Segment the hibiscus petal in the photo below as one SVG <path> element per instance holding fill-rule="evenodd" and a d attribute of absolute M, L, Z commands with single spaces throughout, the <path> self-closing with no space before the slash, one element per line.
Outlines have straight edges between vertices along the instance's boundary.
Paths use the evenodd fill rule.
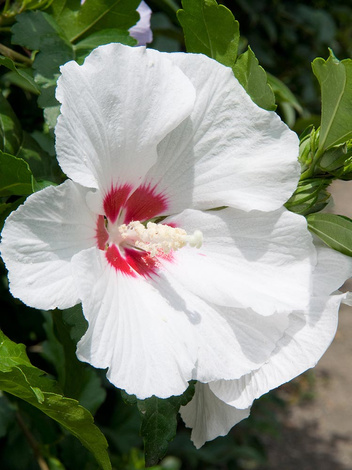
<path fill-rule="evenodd" d="M 114 43 L 96 48 L 86 59 L 82 67 L 72 60 L 61 68 L 62 75 L 59 79 L 56 97 L 62 103 L 61 111 L 55 131 L 56 135 L 56 148 L 59 162 L 63 170 L 69 177 L 85 186 L 110 189 L 111 185 L 119 182 L 137 184 L 156 160 L 156 146 L 165 135 L 177 126 L 191 112 L 195 97 L 194 87 L 182 71 L 165 56 L 153 50 L 147 50 L 143 47 L 133 48 Z"/>
<path fill-rule="evenodd" d="M 68 180 L 58 187 L 51 186 L 28 197 L 25 203 L 9 216 L 2 232 L 1 253 L 9 273 L 10 289 L 12 294 L 20 299 L 29 306 L 41 309 L 68 308 L 79 302 L 78 296 L 72 276 L 70 262 L 74 254 L 95 244 L 95 218 L 86 205 L 85 201 L 87 189 Z"/>
<path fill-rule="evenodd" d="M 113 384 L 142 399 L 154 395 L 164 398 L 182 393 L 191 379 L 206 381 L 237 378 L 261 366 L 270 356 L 287 325 L 287 318 L 283 316 L 264 317 L 246 310 L 219 311 L 190 292 L 165 274 L 161 268 L 157 274 L 150 273 L 147 277 L 118 270 L 108 263 L 104 252 L 94 248 L 80 253 L 73 260 L 73 267 L 84 314 L 89 323 L 88 331 L 78 344 L 77 353 L 80 359 L 100 368 L 109 368 L 107 376 Z"/>
<path fill-rule="evenodd" d="M 107 263 L 104 253 L 94 248 L 80 253 L 73 260 L 75 276 L 82 301 L 84 315 L 89 323 L 88 330 L 77 345 L 77 354 L 80 359 L 100 368 L 109 368 L 107 377 L 114 385 L 142 399 L 154 394 L 161 398 L 181 394 L 187 388 L 194 362 L 194 346 L 191 340 L 190 330 L 187 326 L 188 320 L 182 311 L 175 311 L 150 283 L 140 276 L 132 277 L 117 271 Z"/>
<path fill-rule="evenodd" d="M 255 105 L 233 75 L 232 70 L 202 55 L 176 53 L 168 56 L 178 65 L 192 82 L 196 90 L 196 101 L 191 115 L 162 141 L 158 147 L 159 158 L 156 164 L 150 171 L 147 177 L 148 182 L 157 183 L 168 193 L 173 205 L 172 212 L 178 212 L 186 208 L 208 209 L 226 205 L 248 211 L 253 209 L 267 211 L 278 209 L 291 195 L 296 187 L 300 172 L 297 160 L 298 154 L 298 136 L 288 128 L 275 113 L 266 111 Z"/>
<path fill-rule="evenodd" d="M 195 394 L 190 402 L 185 406 L 180 409 L 181 416 L 187 427 L 192 428 L 191 438 L 196 448 L 200 448 L 206 441 L 212 440 L 219 436 L 227 435 L 231 428 L 236 424 L 249 416 L 250 408 L 244 409 L 238 409 L 225 403 L 217 398 L 212 392 L 208 384 L 203 384 L 198 382 L 195 386 Z"/>
<path fill-rule="evenodd" d="M 316 252 L 304 218 L 283 209 L 268 213 L 254 211 L 248 212 L 228 208 L 223 210 L 203 212 L 191 210 L 187 210 L 178 215 L 165 220 L 165 223 L 174 223 L 191 234 L 197 229 L 202 231 L 204 239 L 203 246 L 198 250 L 188 247 L 183 248 L 175 253 L 175 263 L 165 265 L 165 269 L 181 283 L 193 292 L 209 302 L 226 307 L 249 307 L 262 315 L 269 315 L 275 312 L 290 312 L 294 309 L 307 307 L 310 299 L 312 270 L 316 262 Z"/>
<path fill-rule="evenodd" d="M 319 262 L 314 277 L 314 289 L 321 296 L 312 298 L 309 309 L 303 312 L 294 312 L 289 316 L 290 324 L 283 337 L 279 342 L 270 360 L 259 369 L 235 381 L 219 381 L 211 384 L 210 387 L 219 398 L 232 405 L 241 408 L 246 408 L 257 398 L 272 389 L 290 380 L 310 368 L 314 367 L 329 346 L 334 337 L 336 331 L 338 318 L 338 309 L 345 295 L 333 295 L 328 297 L 322 294 L 336 289 L 336 282 L 341 283 L 352 274 L 352 259 L 325 247 L 318 247 L 318 256 Z M 329 276 L 322 275 L 330 272 Z M 321 292 L 322 286 L 325 291 Z"/>
<path fill-rule="evenodd" d="M 197 346 L 196 357 L 192 378 L 204 382 L 212 381 L 217 377 L 229 379 L 242 376 L 245 370 L 252 371 L 264 363 L 272 353 L 288 324 L 287 316 L 276 314 L 266 317 L 257 314 L 249 309 L 227 309 L 212 305 L 191 293 L 189 289 L 177 281 L 175 277 L 169 275 L 166 270 L 161 270 L 154 284 L 165 299 L 171 299 L 172 305 L 175 310 L 184 312 L 189 319 L 188 328 L 192 330 L 192 342 Z M 183 270 L 182 265 L 177 268 Z"/>

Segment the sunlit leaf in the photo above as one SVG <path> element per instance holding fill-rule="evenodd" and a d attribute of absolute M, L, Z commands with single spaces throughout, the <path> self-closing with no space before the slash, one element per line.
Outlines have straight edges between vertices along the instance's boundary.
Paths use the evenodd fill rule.
<path fill-rule="evenodd" d="M 92 415 L 75 400 L 63 396 L 55 382 L 47 377 L 45 373 L 31 364 L 26 354 L 24 345 L 14 343 L 0 331 L 0 389 L 24 400 L 34 406 L 59 423 L 80 440 L 83 445 L 92 453 L 103 470 L 110 470 L 111 466 L 107 451 L 107 443 L 104 436 L 94 424 Z"/>
<path fill-rule="evenodd" d="M 314 233 L 324 242 L 332 248 L 348 256 L 352 256 L 352 220 L 346 217 L 338 215 L 325 213 L 315 213 L 307 216 L 308 226 L 310 230 Z"/>
<path fill-rule="evenodd" d="M 268 83 L 268 81 L 266 73 L 259 63 L 252 50 L 251 50 L 249 46 L 247 51 L 239 56 L 233 68 L 235 76 L 256 104 L 261 107 L 268 110 L 276 110 L 275 100 L 275 96 L 272 89 Z"/>
<path fill-rule="evenodd" d="M 323 151 L 333 146 L 343 143 L 352 138 L 352 59 L 347 59 L 340 61 L 336 58 L 330 49 L 330 56 L 326 61 L 321 58 L 316 58 L 312 64 L 313 71 L 319 82 L 321 89 L 322 111 L 321 126 L 319 144 L 319 150 Z"/>
<path fill-rule="evenodd" d="M 210 57 L 227 66 L 232 67 L 236 61 L 238 49 L 239 37 L 239 25 L 230 10 L 222 5 L 218 5 L 215 0 L 182 0 L 183 9 L 178 11 L 177 16 L 180 22 L 184 32 L 186 46 L 187 52 L 202 53 Z"/>

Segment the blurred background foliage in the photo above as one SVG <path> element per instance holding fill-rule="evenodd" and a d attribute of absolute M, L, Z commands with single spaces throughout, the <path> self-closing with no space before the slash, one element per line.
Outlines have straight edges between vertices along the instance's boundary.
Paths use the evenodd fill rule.
<path fill-rule="evenodd" d="M 279 106 L 278 111 L 289 125 L 299 133 L 309 124 L 319 125 L 320 101 L 319 86 L 311 70 L 311 61 L 318 56 L 327 58 L 329 46 L 340 60 L 352 56 L 352 5 L 343 0 L 328 1 L 324 0 L 297 1 L 283 0 L 229 0 L 221 2 L 231 10 L 240 24 L 241 39 L 240 52 L 244 51 L 249 44 L 269 76 Z M 54 322 L 50 316 L 24 306 L 20 301 L 14 300 L 8 292 L 5 270 L 1 264 L 0 292 L 1 306 L 0 328 L 16 343 L 25 343 L 30 360 L 34 365 L 47 371 L 64 384 L 65 379 L 61 377 L 63 360 L 72 362 L 71 374 L 80 377 L 75 389 L 69 391 L 69 396 L 82 400 L 88 409 L 97 410 L 95 421 L 108 439 L 113 468 L 123 470 L 144 469 L 143 444 L 139 432 L 140 420 L 137 408 L 124 403 L 119 392 L 107 382 L 105 374 L 77 361 L 71 348 L 72 357 L 65 357 L 62 348 L 67 322 Z M 170 445 L 168 455 L 155 469 L 161 470 L 254 469 L 265 468 L 266 456 L 263 436 L 280 436 L 280 416 L 294 396 L 312 395 L 312 387 L 302 389 L 299 380 L 295 386 L 286 387 L 286 392 L 274 391 L 256 401 L 251 417 L 238 425 L 226 436 L 209 443 L 197 451 L 189 440 L 189 433 L 180 421 L 177 437 Z M 97 465 L 93 458 L 73 436 L 35 408 L 12 396 L 0 393 L 0 468 L 8 470 L 51 470 L 96 469 Z M 18 75 L 1 66 L 0 81 L 3 96 L 7 99 L 21 124 L 22 129 L 46 155 L 53 156 L 53 136 L 44 123 L 43 112 L 38 106 L 35 90 L 17 83 Z M 151 47 L 167 52 L 184 50 L 183 34 L 175 14 L 181 3 L 175 0 L 149 0 L 149 5 L 153 9 L 152 24 L 154 39 Z M 0 16 L 0 53 L 9 48 L 15 52 L 14 61 L 25 67 L 31 56 L 29 51 L 11 44 L 11 26 L 15 23 L 16 15 L 24 9 L 48 8 L 50 1 L 6 1 L 0 2 L 3 12 Z M 60 170 L 55 166 L 52 170 L 52 179 L 60 182 Z M 40 465 L 40 456 L 44 457 L 46 467 Z"/>

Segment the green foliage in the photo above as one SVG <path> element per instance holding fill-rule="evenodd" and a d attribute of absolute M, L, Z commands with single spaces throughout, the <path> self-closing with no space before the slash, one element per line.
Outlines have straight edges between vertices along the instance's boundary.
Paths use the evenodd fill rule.
<path fill-rule="evenodd" d="M 184 31 L 187 52 L 202 53 L 216 60 L 222 64 L 231 67 L 236 77 L 255 103 L 262 108 L 269 110 L 276 110 L 275 96 L 268 82 L 266 74 L 250 48 L 238 57 L 239 36 L 239 25 L 230 10 L 222 5 L 218 5 L 215 0 L 182 0 L 183 10 L 178 11 L 178 18 Z"/>
<path fill-rule="evenodd" d="M 0 151 L 0 196 L 21 195 L 30 195 L 33 191 L 33 176 L 27 163 L 23 160 L 12 155 L 7 154 Z"/>
<path fill-rule="evenodd" d="M 79 0 L 53 0 L 50 7 L 46 12 L 51 13 L 57 23 L 65 32 L 67 38 L 70 43 L 74 43 L 98 31 L 109 29 L 127 30 L 137 22 L 139 18 L 136 9 L 141 1 L 137 0 L 104 0 L 100 1 L 92 0 L 86 0 L 82 6 Z"/>
<path fill-rule="evenodd" d="M 116 42 L 131 46 L 135 46 L 138 42 L 133 38 L 131 37 L 127 31 L 116 29 L 106 29 L 92 34 L 75 45 L 74 44 L 73 49 L 75 54 L 75 58 L 78 63 L 82 63 L 85 57 L 95 48 L 101 45 L 108 44 L 114 42 Z"/>
<path fill-rule="evenodd" d="M 331 184 L 331 179 L 318 178 L 316 179 L 307 179 L 299 182 L 298 186 L 294 193 L 284 206 L 291 211 L 303 215 L 307 215 L 311 213 L 320 211 L 328 204 L 330 197 L 330 193 L 325 190 Z"/>
<path fill-rule="evenodd" d="M 249 46 L 247 51 L 239 56 L 233 68 L 234 74 L 243 87 L 248 93 L 254 102 L 261 107 L 268 110 L 276 110 L 275 97 L 272 89 L 268 82 L 267 75 L 263 68 L 260 66 L 258 61 L 250 47 Z"/>
<path fill-rule="evenodd" d="M 143 400 L 139 400 L 134 396 L 130 396 L 122 391 L 122 396 L 126 403 L 133 404 L 137 404 L 141 417 L 141 432 L 144 442 L 146 467 L 149 467 L 157 464 L 164 456 L 167 450 L 169 442 L 175 437 L 177 426 L 177 415 L 181 406 L 185 406 L 192 398 L 194 394 L 194 383 L 191 383 L 187 390 L 181 396 L 174 396 L 167 399 L 161 399 L 155 396 Z"/>
<path fill-rule="evenodd" d="M 0 92 L 0 150 L 7 153 L 12 154 L 16 154 L 19 147 L 21 143 L 22 137 L 22 130 L 19 122 L 16 116 L 8 102 Z"/>
<path fill-rule="evenodd" d="M 296 113 L 303 114 L 303 109 L 295 96 L 283 81 L 269 73 L 266 73 L 267 77 L 268 84 L 271 88 L 274 93 L 276 103 L 278 104 L 279 110 L 278 110 L 281 114 L 283 119 L 289 127 L 293 127 L 295 123 L 296 119 Z"/>
<path fill-rule="evenodd" d="M 94 425 L 92 416 L 86 409 L 79 405 L 77 401 L 63 396 L 55 382 L 47 377 L 44 372 L 32 365 L 26 354 L 24 345 L 14 343 L 0 331 L 0 389 L 6 392 L 24 400 L 37 408 L 59 423 L 80 440 L 83 445 L 92 452 L 102 469 L 107 470 L 111 469 L 110 461 L 106 450 L 107 446 L 106 440 L 98 428 Z"/>
<path fill-rule="evenodd" d="M 313 71 L 319 82 L 321 88 L 322 106 L 322 111 L 321 126 L 318 151 L 322 152 L 332 147 L 342 143 L 352 138 L 352 59 L 346 59 L 342 61 L 338 61 L 330 49 L 330 56 L 326 61 L 321 58 L 316 58 L 312 65 Z"/>
<path fill-rule="evenodd" d="M 55 91 L 60 65 L 61 65 L 75 58 L 72 46 L 67 39 L 63 30 L 59 27 L 51 16 L 46 13 L 39 11 L 22 13 L 17 18 L 17 22 L 12 29 L 13 34 L 12 41 L 14 44 L 18 44 L 34 51 L 39 51 L 36 55 L 33 65 L 35 82 L 39 85 L 41 93 L 38 100 L 38 104 L 44 108 L 57 106 L 58 104 L 55 98 Z"/>
<path fill-rule="evenodd" d="M 352 220 L 343 216 L 331 214 L 316 213 L 318 214 L 311 214 L 307 216 L 308 226 L 311 231 L 315 234 L 326 244 L 330 247 L 348 256 L 352 256 Z"/>
<path fill-rule="evenodd" d="M 44 326 L 48 339 L 44 345 L 44 355 L 55 367 L 57 371 L 59 383 L 65 395 L 79 401 L 81 405 L 94 414 L 106 398 L 106 392 L 101 386 L 101 382 L 95 370 L 87 364 L 80 362 L 75 354 L 76 348 L 76 341 L 71 338 L 71 326 L 65 321 L 66 313 L 59 311 L 55 311 L 54 314 L 43 312 L 46 320 Z"/>
<path fill-rule="evenodd" d="M 39 88 L 35 82 L 32 76 L 26 71 L 22 69 L 16 67 L 14 63 L 10 58 L 6 57 L 0 56 L 0 65 L 4 66 L 11 70 L 16 78 L 11 79 L 15 83 L 21 83 L 22 87 L 35 94 L 39 94 Z"/>
<path fill-rule="evenodd" d="M 210 57 L 227 66 L 232 67 L 236 61 L 238 49 L 239 37 L 239 25 L 233 16 L 230 10 L 222 5 L 218 5 L 215 0 L 182 0 L 183 10 L 178 11 L 177 16 L 184 31 L 186 47 L 188 52 L 202 53 Z"/>

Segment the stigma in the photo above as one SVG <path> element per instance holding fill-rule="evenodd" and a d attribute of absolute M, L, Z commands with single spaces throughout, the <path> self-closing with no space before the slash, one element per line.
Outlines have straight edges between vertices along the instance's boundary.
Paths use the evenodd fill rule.
<path fill-rule="evenodd" d="M 203 235 L 200 230 L 196 230 L 192 235 L 188 235 L 184 229 L 167 225 L 148 222 L 145 226 L 139 221 L 133 221 L 128 224 L 116 225 L 109 230 L 108 226 L 110 242 L 117 244 L 120 248 L 129 247 L 133 247 L 147 252 L 153 257 L 159 254 L 168 254 L 169 252 L 178 250 L 187 245 L 197 248 L 201 248 L 203 241 Z"/>

